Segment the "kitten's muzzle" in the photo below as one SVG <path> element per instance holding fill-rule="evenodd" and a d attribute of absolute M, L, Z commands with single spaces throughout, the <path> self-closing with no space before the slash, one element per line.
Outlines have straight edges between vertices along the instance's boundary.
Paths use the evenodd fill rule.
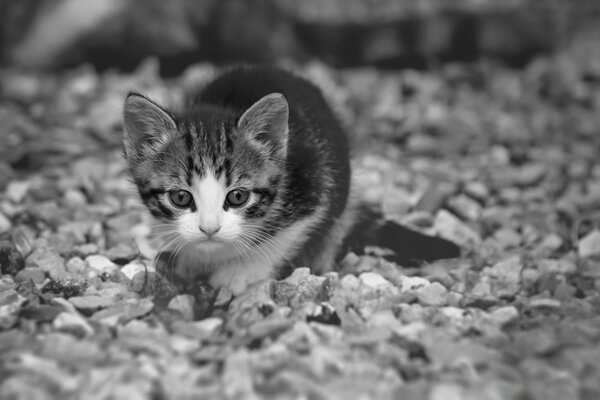
<path fill-rule="evenodd" d="M 221 226 L 217 225 L 213 226 L 199 226 L 200 231 L 204 233 L 209 239 L 211 238 L 220 230 Z"/>

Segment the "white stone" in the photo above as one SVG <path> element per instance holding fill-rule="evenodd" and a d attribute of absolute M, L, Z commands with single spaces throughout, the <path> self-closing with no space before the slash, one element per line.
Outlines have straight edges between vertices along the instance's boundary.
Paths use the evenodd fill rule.
<path fill-rule="evenodd" d="M 208 336 L 220 329 L 223 324 L 223 319 L 216 317 L 210 317 L 194 323 L 195 327 L 199 330 L 203 332 Z"/>
<path fill-rule="evenodd" d="M 86 267 L 94 271 L 100 275 L 107 274 L 105 275 L 110 275 L 114 273 L 119 269 L 118 266 L 111 261 L 107 258 L 103 256 L 99 255 L 91 255 L 86 257 L 85 261 Z"/>
<path fill-rule="evenodd" d="M 434 224 L 434 230 L 436 234 L 448 240 L 468 248 L 473 248 L 481 243 L 481 238 L 477 232 L 476 232 L 469 226 L 448 211 L 441 209 L 436 214 Z"/>
<path fill-rule="evenodd" d="M 24 199 L 31 185 L 30 181 L 13 181 L 8 184 L 5 193 L 7 198 L 15 203 L 21 203 Z"/>
<path fill-rule="evenodd" d="M 379 289 L 383 289 L 392 286 L 392 283 L 387 280 L 378 273 L 370 272 L 367 272 L 360 274 L 359 279 L 362 284 L 368 287 L 376 290 Z"/>
<path fill-rule="evenodd" d="M 12 224 L 10 220 L 1 212 L 0 213 L 0 233 L 4 232 L 9 231 L 12 226 Z"/>
<path fill-rule="evenodd" d="M 413 277 L 403 276 L 401 278 L 402 287 L 402 291 L 412 291 L 427 286 L 431 284 L 431 282 L 424 278 L 416 276 Z"/>
<path fill-rule="evenodd" d="M 146 272 L 147 268 L 145 264 L 139 261 L 134 261 L 127 264 L 121 268 L 121 272 L 125 275 L 130 279 L 134 279 L 132 278 L 137 274 L 141 272 Z"/>
<path fill-rule="evenodd" d="M 193 320 L 194 318 L 195 299 L 194 296 L 187 294 L 184 294 L 173 297 L 168 304 L 168 308 L 174 310 L 179 311 L 185 319 L 189 320 Z"/>
<path fill-rule="evenodd" d="M 490 317 L 493 322 L 499 326 L 501 326 L 513 321 L 519 317 L 519 311 L 513 306 L 506 306 L 495 309 L 490 313 Z"/>
<path fill-rule="evenodd" d="M 94 330 L 92 326 L 87 322 L 87 320 L 80 315 L 67 312 L 62 312 L 53 320 L 53 325 L 56 330 L 65 330 L 69 331 L 76 330 L 84 332 L 84 334 L 89 335 L 93 334 Z"/>
<path fill-rule="evenodd" d="M 589 257 L 600 254 L 600 230 L 594 230 L 587 235 L 579 241 L 578 250 L 579 256 L 584 258 Z"/>

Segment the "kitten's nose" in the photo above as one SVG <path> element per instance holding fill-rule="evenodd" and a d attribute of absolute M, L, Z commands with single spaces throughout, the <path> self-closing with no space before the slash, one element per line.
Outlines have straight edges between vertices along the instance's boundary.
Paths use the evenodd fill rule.
<path fill-rule="evenodd" d="M 220 226 L 218 225 L 208 225 L 204 226 L 199 226 L 200 231 L 201 231 L 207 235 L 210 238 L 216 234 L 220 229 Z"/>

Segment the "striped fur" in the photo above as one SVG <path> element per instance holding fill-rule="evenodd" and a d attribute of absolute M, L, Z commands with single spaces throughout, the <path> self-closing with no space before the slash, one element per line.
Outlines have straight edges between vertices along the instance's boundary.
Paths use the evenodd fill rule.
<path fill-rule="evenodd" d="M 165 247 L 178 252 L 176 270 L 179 275 L 191 279 L 202 273 L 210 273 L 212 285 L 229 287 L 236 295 L 258 279 L 278 277 L 294 268 L 304 266 L 322 270 L 332 263 L 343 234 L 339 228 L 352 225 L 338 222 L 346 209 L 350 175 L 347 140 L 319 90 L 309 82 L 279 69 L 260 67 L 239 67 L 226 72 L 190 97 L 188 105 L 178 112 L 168 111 L 140 94 L 132 93 L 126 98 L 124 110 L 124 147 L 129 169 L 142 199 L 152 214 L 162 222 L 161 233 Z M 226 203 L 227 192 L 240 188 L 250 191 L 249 201 L 238 209 Z M 186 208 L 176 207 L 169 199 L 169 191 L 184 190 L 192 194 L 193 202 Z M 216 231 L 211 238 L 203 232 Z"/>

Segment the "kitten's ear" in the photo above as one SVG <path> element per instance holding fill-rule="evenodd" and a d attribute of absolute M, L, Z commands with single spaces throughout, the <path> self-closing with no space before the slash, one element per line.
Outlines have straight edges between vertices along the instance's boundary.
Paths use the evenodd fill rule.
<path fill-rule="evenodd" d="M 265 96 L 252 105 L 240 118 L 238 122 L 238 128 L 242 130 L 246 135 L 250 135 L 252 138 L 268 145 L 272 148 L 278 156 L 285 157 L 287 153 L 288 127 L 288 117 L 289 113 L 288 104 L 284 96 L 279 93 L 272 93 Z"/>
<path fill-rule="evenodd" d="M 176 125 L 173 119 L 159 106 L 142 95 L 133 93 L 128 95 L 125 101 L 123 114 L 124 120 L 124 143 L 126 156 L 129 157 L 137 153 L 145 145 L 150 145 L 162 139 L 168 134 L 176 129 Z"/>

